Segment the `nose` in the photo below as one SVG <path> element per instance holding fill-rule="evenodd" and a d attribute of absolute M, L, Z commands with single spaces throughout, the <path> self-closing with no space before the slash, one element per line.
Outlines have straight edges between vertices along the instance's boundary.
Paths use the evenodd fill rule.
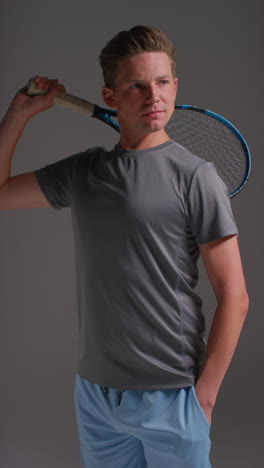
<path fill-rule="evenodd" d="M 159 101 L 158 91 L 156 87 L 154 85 L 150 85 L 147 89 L 146 98 L 146 103 L 151 104 Z"/>

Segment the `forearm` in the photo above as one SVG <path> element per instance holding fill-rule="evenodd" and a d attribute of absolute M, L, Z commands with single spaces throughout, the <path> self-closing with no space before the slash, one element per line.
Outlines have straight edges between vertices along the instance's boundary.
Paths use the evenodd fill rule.
<path fill-rule="evenodd" d="M 0 186 L 4 184 L 10 177 L 11 173 L 11 164 L 13 155 L 15 148 L 28 121 L 33 116 L 50 108 L 54 105 L 53 100 L 57 92 L 65 90 L 64 86 L 58 84 L 58 80 L 50 80 L 46 78 L 37 77 L 36 80 L 38 84 L 38 87 L 45 89 L 48 93 L 41 96 L 35 96 L 34 98 L 27 96 L 24 89 L 19 91 L 13 100 L 3 120 L 0 125 Z"/>
<path fill-rule="evenodd" d="M 209 334 L 207 348 L 203 365 L 196 386 L 200 401 L 205 405 L 213 407 L 220 387 L 229 366 L 235 350 L 247 312 L 248 304 L 248 300 L 246 291 L 237 297 L 230 296 L 219 302 L 217 307 Z"/>
<path fill-rule="evenodd" d="M 11 169 L 12 159 L 14 152 L 16 146 L 19 140 L 28 120 L 23 114 L 22 112 L 16 112 L 16 110 L 12 108 L 12 103 L 3 119 L 0 125 L 0 186 L 4 184 L 9 178 L 11 174 Z"/>

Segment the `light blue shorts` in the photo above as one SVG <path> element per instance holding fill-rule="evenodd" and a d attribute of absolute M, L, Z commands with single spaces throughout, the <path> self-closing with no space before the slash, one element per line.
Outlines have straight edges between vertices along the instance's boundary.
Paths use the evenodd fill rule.
<path fill-rule="evenodd" d="M 210 427 L 199 404 L 193 387 L 181 389 L 157 390 L 126 390 L 122 391 L 112 388 L 105 388 L 82 379 L 77 374 L 75 388 L 75 397 L 76 413 L 80 442 L 82 463 L 85 468 L 210 468 L 209 453 L 211 444 L 209 435 Z"/>

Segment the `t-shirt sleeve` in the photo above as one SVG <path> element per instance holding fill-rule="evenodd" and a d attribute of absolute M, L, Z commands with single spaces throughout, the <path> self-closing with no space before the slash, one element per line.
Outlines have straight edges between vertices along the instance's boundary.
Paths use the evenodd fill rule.
<path fill-rule="evenodd" d="M 57 210 L 71 206 L 72 191 L 73 181 L 82 152 L 68 157 L 43 167 L 34 171 L 35 174 L 41 189 L 43 193 L 52 207 Z"/>
<path fill-rule="evenodd" d="M 191 229 L 197 243 L 200 244 L 212 241 L 225 236 L 238 234 L 237 228 L 232 211 L 230 200 L 227 188 L 223 181 L 218 175 L 216 170 L 213 164 L 208 162 L 204 162 L 199 164 L 194 173 L 190 184 L 187 196 L 186 203 L 189 221 Z"/>

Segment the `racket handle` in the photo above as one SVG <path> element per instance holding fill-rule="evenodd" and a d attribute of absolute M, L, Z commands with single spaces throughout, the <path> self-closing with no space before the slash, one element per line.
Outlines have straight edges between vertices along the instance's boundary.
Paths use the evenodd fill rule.
<path fill-rule="evenodd" d="M 62 106 L 74 111 L 83 113 L 89 116 L 92 116 L 94 112 L 94 104 L 91 103 L 83 99 L 64 92 L 58 91 L 53 101 L 54 104 Z M 47 90 L 37 88 L 33 80 L 34 79 L 30 79 L 27 85 L 26 90 L 26 95 L 31 96 L 42 95 L 47 93 Z"/>

